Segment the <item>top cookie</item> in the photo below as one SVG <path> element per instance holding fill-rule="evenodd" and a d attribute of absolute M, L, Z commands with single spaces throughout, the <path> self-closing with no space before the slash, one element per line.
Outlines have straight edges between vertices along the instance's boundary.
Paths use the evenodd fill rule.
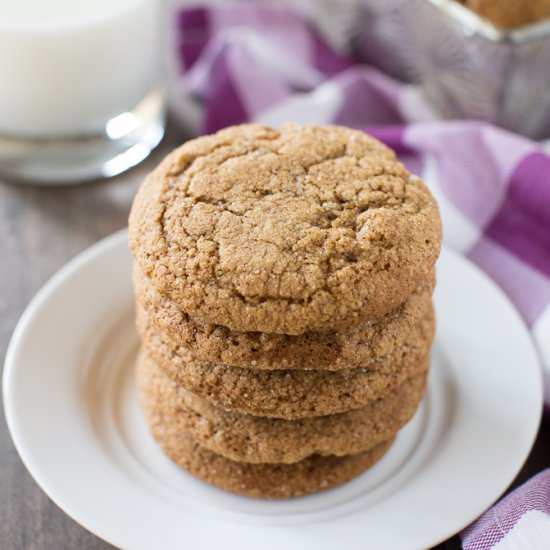
<path fill-rule="evenodd" d="M 377 319 L 403 302 L 420 281 L 429 277 L 440 249 L 441 228 L 436 203 L 420 179 L 410 175 L 391 150 L 367 134 L 347 128 L 287 125 L 278 130 L 258 125 L 235 126 L 188 142 L 171 153 L 146 179 L 135 199 L 130 216 L 130 244 L 137 263 L 157 291 L 174 301 L 181 309 L 205 321 L 237 330 L 294 334 L 343 328 L 365 319 Z"/>

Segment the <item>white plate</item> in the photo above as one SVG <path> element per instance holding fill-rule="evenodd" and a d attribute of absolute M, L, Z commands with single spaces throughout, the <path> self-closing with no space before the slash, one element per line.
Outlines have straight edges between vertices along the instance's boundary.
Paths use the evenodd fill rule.
<path fill-rule="evenodd" d="M 14 334 L 6 358 L 3 386 L 7 421 L 16 446 L 27 468 L 44 491 L 68 514 L 92 532 L 119 547 L 135 550 L 194 548 L 234 550 L 261 549 L 416 549 L 433 545 L 459 531 L 498 498 L 519 471 L 535 439 L 542 407 L 542 382 L 536 353 L 519 315 L 491 281 L 459 255 L 444 250 L 438 266 L 438 285 L 435 297 L 438 327 L 427 396 L 414 419 L 404 428 L 390 452 L 375 467 L 344 487 L 287 502 L 265 502 L 229 494 L 194 479 L 163 456 L 149 435 L 138 405 L 132 374 L 132 362 L 138 343 L 132 320 L 131 258 L 126 246 L 126 233 L 118 233 L 90 248 L 67 265 L 41 291 L 26 310 Z"/>

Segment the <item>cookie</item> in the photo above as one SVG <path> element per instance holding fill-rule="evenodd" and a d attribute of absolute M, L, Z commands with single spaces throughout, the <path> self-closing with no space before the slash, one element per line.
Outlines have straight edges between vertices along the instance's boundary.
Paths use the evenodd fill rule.
<path fill-rule="evenodd" d="M 525 2 L 514 0 L 466 0 L 465 5 L 497 26 L 507 29 L 521 27 L 550 17 L 550 0 L 532 0 Z"/>
<path fill-rule="evenodd" d="M 337 487 L 353 479 L 374 465 L 390 448 L 393 440 L 388 441 L 365 453 L 340 457 L 315 455 L 294 464 L 250 464 L 231 460 L 206 449 L 165 420 L 162 416 L 152 416 L 146 401 L 143 408 L 151 434 L 165 454 L 174 462 L 191 473 L 195 477 L 222 489 L 246 496 L 268 499 L 287 499 Z"/>
<path fill-rule="evenodd" d="M 129 219 L 129 243 L 139 267 L 157 291 L 187 313 L 208 323 L 226 326 L 232 330 L 291 334 L 338 329 L 380 317 L 397 307 L 431 273 L 440 248 L 441 230 L 437 205 L 421 179 L 410 175 L 388 147 L 363 133 L 343 127 L 286 125 L 279 130 L 253 124 L 227 128 L 213 135 L 197 138 L 176 149 L 149 175 L 136 196 Z"/>
<path fill-rule="evenodd" d="M 205 448 L 232 460 L 251 463 L 296 463 L 314 454 L 340 456 L 365 452 L 395 436 L 396 432 L 412 417 L 424 393 L 427 372 L 411 378 L 367 407 L 339 414 L 295 420 L 287 420 L 258 417 L 227 410 L 217 407 L 187 391 L 167 377 L 145 354 L 141 353 L 137 362 L 137 379 L 142 399 L 149 401 L 152 416 L 161 416 L 172 426 L 185 433 Z"/>
<path fill-rule="evenodd" d="M 151 324 L 168 339 L 192 351 L 194 356 L 207 361 L 246 368 L 267 369 L 320 369 L 335 370 L 353 368 L 368 364 L 392 354 L 401 347 L 406 340 L 413 346 L 423 346 L 424 333 L 418 328 L 421 320 L 427 317 L 432 309 L 431 296 L 434 284 L 433 276 L 414 291 L 403 304 L 377 322 L 369 321 L 339 331 L 325 332 L 311 332 L 295 336 L 270 333 L 232 331 L 225 327 L 203 323 L 185 313 L 172 302 L 157 293 L 135 265 L 133 275 L 137 309 L 143 308 Z"/>
<path fill-rule="evenodd" d="M 253 415 L 290 419 L 331 414 L 363 407 L 370 402 L 380 398 L 388 391 L 398 386 L 408 378 L 427 370 L 429 366 L 429 350 L 434 330 L 433 312 L 419 323 L 419 329 L 424 333 L 424 345 L 415 348 L 406 344 L 396 354 L 362 368 L 355 368 L 336 371 L 318 370 L 278 370 L 274 371 L 245 369 L 197 360 L 185 347 L 169 345 L 163 340 L 164 336 L 148 324 L 144 313 L 138 311 L 138 328 L 145 351 L 171 379 L 189 391 L 221 407 Z"/>

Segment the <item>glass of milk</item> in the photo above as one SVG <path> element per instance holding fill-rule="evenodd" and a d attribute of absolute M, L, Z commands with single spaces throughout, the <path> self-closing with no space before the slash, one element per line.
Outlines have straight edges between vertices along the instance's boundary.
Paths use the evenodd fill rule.
<path fill-rule="evenodd" d="M 0 177 L 39 183 L 71 183 L 119 174 L 143 160 L 161 140 L 164 133 L 164 97 L 159 81 L 159 40 L 160 0 L 0 0 Z"/>

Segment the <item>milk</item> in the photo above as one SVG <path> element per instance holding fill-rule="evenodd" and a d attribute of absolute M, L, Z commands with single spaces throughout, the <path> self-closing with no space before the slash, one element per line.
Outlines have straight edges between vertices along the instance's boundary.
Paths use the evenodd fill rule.
<path fill-rule="evenodd" d="M 106 121 L 124 112 L 132 110 L 154 86 L 156 75 L 158 0 L 0 0 L 0 135 L 19 137 L 61 137 L 86 135 L 104 128 Z"/>

